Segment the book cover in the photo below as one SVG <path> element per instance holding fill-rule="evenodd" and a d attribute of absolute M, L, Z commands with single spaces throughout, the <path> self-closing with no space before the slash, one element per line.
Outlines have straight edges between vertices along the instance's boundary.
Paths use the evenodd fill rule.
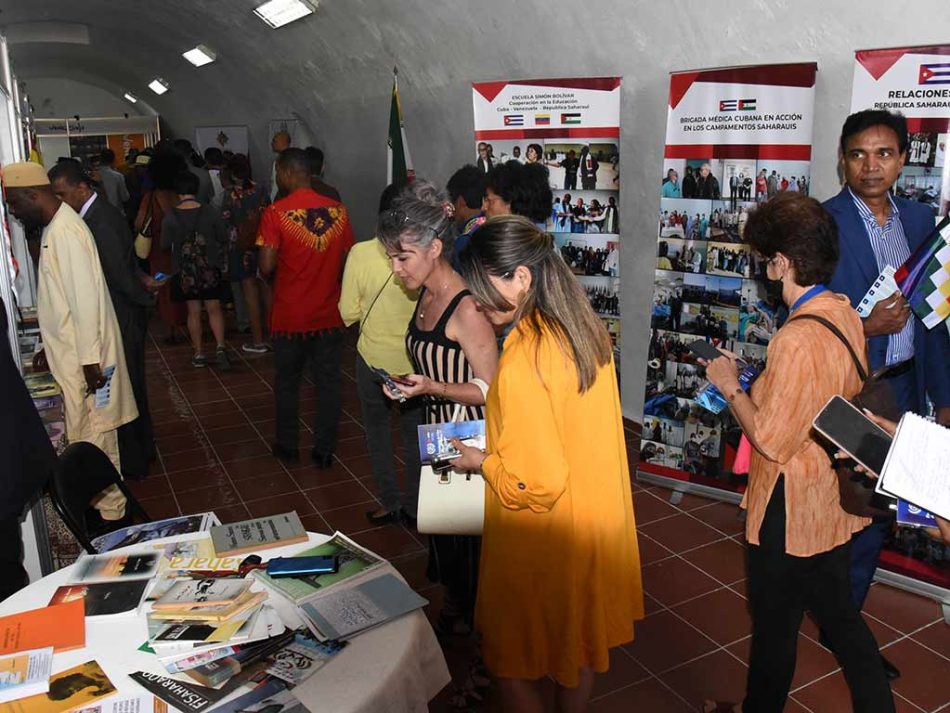
<path fill-rule="evenodd" d="M 0 657 L 0 703 L 7 702 L 26 697 L 47 693 L 49 689 L 49 681 L 52 669 L 53 647 L 46 647 L 41 649 L 29 650 L 6 656 Z"/>
<path fill-rule="evenodd" d="M 101 555 L 84 555 L 80 557 L 75 566 L 75 583 L 130 580 L 135 579 L 147 579 L 152 577 L 158 572 L 160 558 L 157 552 L 141 552 L 118 555 L 107 554 Z"/>
<path fill-rule="evenodd" d="M 274 697 L 279 695 L 286 690 L 286 684 L 279 679 L 271 678 L 266 680 L 252 690 L 220 705 L 215 708 L 215 713 L 243 713 L 251 711 L 264 711 L 265 701 L 272 701 Z M 284 710 L 279 713 L 289 713 Z"/>
<path fill-rule="evenodd" d="M 198 713 L 213 705 L 220 699 L 214 690 L 189 684 L 157 674 L 139 671 L 128 674 L 130 678 L 148 691 L 179 711 L 191 711 Z"/>
<path fill-rule="evenodd" d="M 18 651 L 42 648 L 51 646 L 58 652 L 85 647 L 85 626 L 84 603 L 78 599 L 64 603 L 18 613 L 0 618 L 0 655 L 14 653 Z"/>
<path fill-rule="evenodd" d="M 184 609 L 164 609 L 151 612 L 150 617 L 156 620 L 187 620 L 207 622 L 224 622 L 239 616 L 261 605 L 267 598 L 267 592 L 244 592 L 233 604 L 217 606 L 188 608 Z"/>
<path fill-rule="evenodd" d="M 297 553 L 293 556 L 337 556 L 339 565 L 337 572 L 303 577 L 272 578 L 262 570 L 253 570 L 252 575 L 296 604 L 326 588 L 380 566 L 386 562 L 381 557 L 358 545 L 340 532 L 336 532 L 327 542 Z"/>
<path fill-rule="evenodd" d="M 244 558 L 243 556 L 217 557 L 210 537 L 203 538 L 153 546 L 162 554 L 164 567 L 162 569 L 168 573 L 200 571 L 207 572 L 237 571 Z"/>
<path fill-rule="evenodd" d="M 149 580 L 142 579 L 125 582 L 109 582 L 94 584 L 72 584 L 58 587 L 49 603 L 51 605 L 77 600 L 83 601 L 85 617 L 107 616 L 125 614 L 133 615 L 137 613 L 149 584 Z"/>
<path fill-rule="evenodd" d="M 485 420 L 453 422 L 434 424 L 423 424 L 418 426 L 419 451 L 421 460 L 424 464 L 439 461 L 449 460 L 460 456 L 459 451 L 450 443 L 450 439 L 459 439 L 466 445 L 482 449 L 486 447 Z"/>
<path fill-rule="evenodd" d="M 251 581 L 239 578 L 225 578 L 215 579 L 188 580 L 179 581 L 151 606 L 154 610 L 169 609 L 182 609 L 229 606 L 235 603 L 251 587 Z"/>
<path fill-rule="evenodd" d="M 258 518 L 210 528 L 211 537 L 216 554 L 220 557 L 246 553 L 306 541 L 308 536 L 297 513 L 295 511 L 278 515 Z"/>
<path fill-rule="evenodd" d="M 100 698 L 114 694 L 117 690 L 97 662 L 93 660 L 52 675 L 49 681 L 49 688 L 47 692 L 7 703 L 0 704 L 0 713 L 60 713 L 86 707 L 86 705 Z"/>
<path fill-rule="evenodd" d="M 184 516 L 131 526 L 105 534 L 92 540 L 92 544 L 100 554 L 124 547 L 166 537 L 195 532 L 206 531 L 212 526 L 218 524 L 217 517 L 212 513 L 203 513 L 192 515 Z"/>
<path fill-rule="evenodd" d="M 165 702 L 150 693 L 131 696 L 115 696 L 84 705 L 77 713 L 168 713 L 169 708 Z"/>
<path fill-rule="evenodd" d="M 186 673 L 202 685 L 213 687 L 220 685 L 239 673 L 259 663 L 293 641 L 294 632 L 286 631 L 278 635 L 253 643 L 239 646 L 233 654 L 225 658 L 189 669 Z"/>
<path fill-rule="evenodd" d="M 267 669 L 267 673 L 286 682 L 292 687 L 298 685 L 307 679 L 341 651 L 346 646 L 346 642 L 330 641 L 321 642 L 316 640 L 309 632 L 295 634 L 293 642 L 286 645 L 274 654 L 272 663 Z"/>
<path fill-rule="evenodd" d="M 322 640 L 333 639 L 347 639 L 363 631 L 377 626 L 426 605 L 428 601 L 416 593 L 403 581 L 392 573 L 381 573 L 376 576 L 355 583 L 351 586 L 326 591 L 301 604 L 300 610 L 312 631 Z"/>
<path fill-rule="evenodd" d="M 869 289 L 858 305 L 856 309 L 860 317 L 867 318 L 870 314 L 876 304 L 883 299 L 890 297 L 899 291 L 898 285 L 895 279 L 895 268 L 887 264 L 878 277 Z"/>

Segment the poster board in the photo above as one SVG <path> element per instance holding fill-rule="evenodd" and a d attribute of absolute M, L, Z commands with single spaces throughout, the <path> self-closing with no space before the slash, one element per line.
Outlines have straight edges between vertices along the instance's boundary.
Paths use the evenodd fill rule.
<path fill-rule="evenodd" d="M 527 163 L 543 163 L 547 168 L 554 199 L 551 214 L 544 227 L 586 291 L 595 310 L 604 323 L 613 340 L 615 359 L 619 368 L 621 281 L 619 253 L 623 242 L 620 199 L 620 101 L 621 77 L 598 77 L 501 81 L 473 83 L 473 99 L 475 140 L 470 162 L 482 168 L 489 168 L 479 156 L 479 145 L 486 144 L 492 164 L 512 160 Z"/>
<path fill-rule="evenodd" d="M 204 151 L 209 148 L 217 148 L 223 151 L 229 151 L 235 154 L 248 155 L 248 129 L 246 125 L 240 126 L 216 126 L 196 127 L 195 132 L 195 144 L 197 152 L 203 155 Z"/>
<path fill-rule="evenodd" d="M 656 177 L 660 200 L 656 223 L 656 261 L 639 472 L 674 481 L 688 482 L 715 491 L 742 492 L 747 478 L 730 472 L 741 431 L 728 410 L 713 415 L 694 400 L 706 383 L 704 370 L 686 346 L 699 338 L 734 352 L 763 368 L 768 344 L 788 313 L 780 299 L 766 292 L 764 278 L 766 263 L 753 253 L 742 238 L 746 220 L 757 204 L 782 191 L 809 192 L 816 63 L 795 63 L 678 72 L 671 75 L 663 172 Z"/>

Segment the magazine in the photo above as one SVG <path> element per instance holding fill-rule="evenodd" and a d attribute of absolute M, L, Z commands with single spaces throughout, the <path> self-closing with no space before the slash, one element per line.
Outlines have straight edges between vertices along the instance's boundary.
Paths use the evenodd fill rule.
<path fill-rule="evenodd" d="M 213 526 L 220 524 L 218 518 L 213 512 L 177 517 L 158 521 L 134 525 L 114 531 L 93 539 L 91 543 L 100 554 L 120 548 L 162 538 L 194 532 L 207 531 Z"/>
<path fill-rule="evenodd" d="M 307 679 L 341 651 L 346 646 L 346 642 L 330 641 L 323 642 L 315 640 L 313 636 L 303 630 L 306 633 L 297 633 L 293 641 L 278 651 L 273 657 L 273 662 L 267 669 L 267 673 L 287 682 L 291 686 L 298 685 Z"/>
<path fill-rule="evenodd" d="M 107 554 L 101 555 L 82 555 L 76 563 L 74 582 L 79 583 L 117 581 L 125 581 L 137 579 L 149 579 L 157 574 L 160 562 L 160 558 L 157 552 L 137 552 L 120 555 Z"/>

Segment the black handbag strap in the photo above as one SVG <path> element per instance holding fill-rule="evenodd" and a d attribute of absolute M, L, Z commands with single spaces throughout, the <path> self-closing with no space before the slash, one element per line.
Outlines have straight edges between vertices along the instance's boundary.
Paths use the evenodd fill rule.
<path fill-rule="evenodd" d="M 806 314 L 790 319 L 789 322 L 799 320 L 811 320 L 820 323 L 835 335 L 846 347 L 852 359 L 862 383 L 867 381 L 869 377 L 867 371 L 862 365 L 860 360 L 851 344 L 837 326 L 827 319 L 818 315 Z"/>

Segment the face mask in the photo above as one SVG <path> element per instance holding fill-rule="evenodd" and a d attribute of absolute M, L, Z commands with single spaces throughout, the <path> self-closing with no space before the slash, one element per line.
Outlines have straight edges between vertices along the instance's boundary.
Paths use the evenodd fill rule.
<path fill-rule="evenodd" d="M 783 284 L 782 280 L 773 280 L 766 278 L 765 281 L 766 293 L 771 302 L 776 300 L 781 301 L 782 296 Z"/>

